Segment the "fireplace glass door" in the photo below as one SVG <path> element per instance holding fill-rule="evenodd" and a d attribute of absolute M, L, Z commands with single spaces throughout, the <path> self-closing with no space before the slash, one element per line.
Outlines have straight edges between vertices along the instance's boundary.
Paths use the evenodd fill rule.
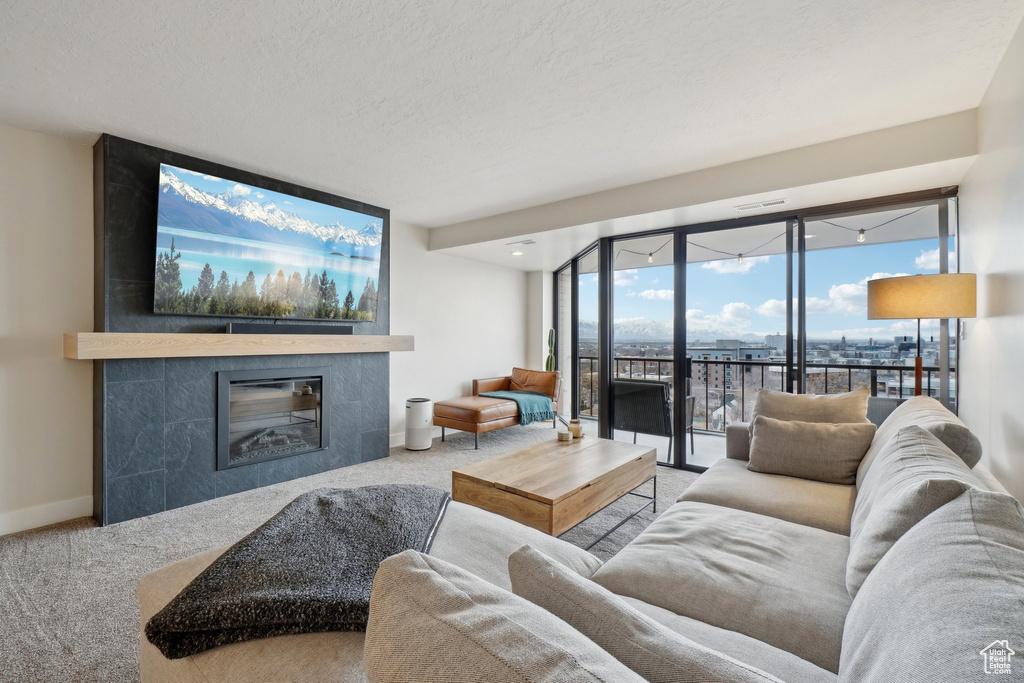
<path fill-rule="evenodd" d="M 218 421 L 218 470 L 321 450 L 328 446 L 328 430 L 325 415 L 329 416 L 327 382 L 329 371 L 325 368 L 307 368 L 282 371 L 219 372 Z"/>

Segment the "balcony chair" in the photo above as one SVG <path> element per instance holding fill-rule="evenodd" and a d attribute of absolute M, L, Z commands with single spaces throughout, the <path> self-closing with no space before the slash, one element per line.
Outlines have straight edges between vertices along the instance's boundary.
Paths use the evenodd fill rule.
<path fill-rule="evenodd" d="M 634 444 L 638 433 L 669 437 L 668 453 L 672 454 L 672 410 L 670 396 L 670 383 L 661 381 L 631 380 L 613 380 L 614 399 L 613 424 L 614 429 L 634 432 Z M 687 377 L 684 419 L 684 431 L 690 434 L 691 455 L 694 453 L 693 418 L 695 397 L 690 394 L 691 382 Z"/>

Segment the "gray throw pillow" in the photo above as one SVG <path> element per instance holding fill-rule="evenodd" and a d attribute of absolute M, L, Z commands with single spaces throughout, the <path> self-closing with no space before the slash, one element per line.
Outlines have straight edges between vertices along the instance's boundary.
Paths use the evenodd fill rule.
<path fill-rule="evenodd" d="M 784 475 L 829 483 L 853 485 L 855 481 L 858 466 L 871 444 L 876 429 L 872 423 L 847 423 L 833 424 L 797 421 L 783 421 L 759 415 L 753 421 L 748 469 L 755 472 Z"/>
<path fill-rule="evenodd" d="M 963 462 L 929 431 L 917 426 L 903 428 L 888 442 L 866 474 L 859 488 L 851 521 L 850 552 L 847 562 L 846 584 L 850 596 L 855 597 L 868 575 L 889 550 L 903 535 L 927 516 L 971 488 L 982 488 L 981 483 Z"/>
<path fill-rule="evenodd" d="M 552 613 L 582 633 L 646 680 L 656 683 L 675 683 L 681 681 L 734 681 L 740 683 L 764 683 L 778 681 L 776 677 L 688 639 L 646 616 L 606 589 L 568 569 L 528 545 L 521 548 L 509 557 L 509 574 L 515 593 Z"/>
<path fill-rule="evenodd" d="M 861 387 L 851 392 L 824 395 L 794 394 L 766 389 L 759 390 L 756 395 L 751 415 L 752 419 L 759 415 L 780 420 L 791 420 L 824 423 L 857 423 L 868 422 L 867 409 L 870 392 L 867 387 Z"/>

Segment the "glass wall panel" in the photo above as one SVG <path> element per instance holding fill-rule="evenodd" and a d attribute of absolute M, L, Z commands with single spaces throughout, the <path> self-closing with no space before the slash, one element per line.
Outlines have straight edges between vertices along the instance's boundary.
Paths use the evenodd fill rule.
<path fill-rule="evenodd" d="M 783 390 L 786 364 L 787 223 L 781 222 L 756 226 L 687 235 L 686 302 L 687 357 L 690 361 L 692 390 L 695 401 L 693 422 L 696 433 L 694 448 L 685 450 L 687 464 L 709 466 L 725 455 L 724 432 L 727 424 L 749 419 L 754 396 L 761 387 Z"/>
<path fill-rule="evenodd" d="M 599 392 L 599 349 L 598 320 L 599 292 L 599 265 L 598 250 L 595 248 L 578 258 L 578 317 L 579 361 L 575 380 L 577 384 L 579 401 L 578 410 L 581 418 L 597 418 L 600 408 L 598 404 Z M 596 425 L 589 430 L 596 434 Z"/>
<path fill-rule="evenodd" d="M 917 320 L 869 320 L 867 316 L 867 282 L 873 279 L 940 272 L 939 206 L 928 204 L 808 219 L 806 223 L 806 345 L 805 392 L 812 394 L 837 393 L 865 386 L 871 388 L 870 417 L 878 423 L 902 400 L 915 394 L 913 361 L 918 353 Z M 920 346 L 924 368 L 922 394 L 939 396 L 940 321 L 922 319 Z"/>
<path fill-rule="evenodd" d="M 556 361 L 556 368 L 560 371 L 562 378 L 562 393 L 559 397 L 559 412 L 568 420 L 572 413 L 571 399 L 573 383 L 575 379 L 575 372 L 572 366 L 572 296 L 571 267 L 567 266 L 556 273 L 556 293 L 557 297 L 556 306 L 556 330 L 559 337 L 556 341 L 557 354 Z"/>
<path fill-rule="evenodd" d="M 673 271 L 673 235 L 662 235 L 614 241 L 613 347 L 615 411 L 613 417 L 613 438 L 654 446 L 660 463 L 672 462 L 671 452 L 674 400 L 676 396 L 673 367 L 674 310 Z"/>

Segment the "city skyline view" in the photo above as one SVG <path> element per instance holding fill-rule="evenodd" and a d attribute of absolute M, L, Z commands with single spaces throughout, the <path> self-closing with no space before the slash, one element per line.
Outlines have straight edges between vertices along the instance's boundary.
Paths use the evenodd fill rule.
<path fill-rule="evenodd" d="M 808 250 L 806 260 L 807 335 L 809 339 L 838 339 L 844 336 L 851 340 L 884 339 L 917 335 L 917 320 L 867 320 L 867 280 L 893 276 L 938 273 L 939 267 L 938 238 L 900 242 L 866 243 L 843 248 Z M 785 334 L 786 255 L 778 254 L 687 264 L 687 335 L 690 342 L 729 338 L 763 341 L 766 335 Z M 615 271 L 614 318 L 618 336 L 631 333 L 652 339 L 671 337 L 674 301 L 672 264 Z M 597 320 L 598 281 L 596 272 L 579 276 L 579 304 L 581 328 Z M 922 338 L 938 337 L 938 320 L 921 320 Z"/>

